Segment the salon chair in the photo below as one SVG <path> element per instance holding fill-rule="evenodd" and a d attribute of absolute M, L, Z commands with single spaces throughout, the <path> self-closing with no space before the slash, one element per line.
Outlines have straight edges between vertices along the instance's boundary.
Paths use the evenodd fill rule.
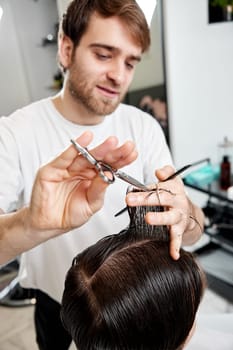
<path fill-rule="evenodd" d="M 19 283 L 18 274 L 19 265 L 18 260 L 14 260 L 0 268 L 0 305 L 10 307 L 18 307 L 34 305 L 36 301 L 33 289 L 26 289 L 21 287 Z"/>

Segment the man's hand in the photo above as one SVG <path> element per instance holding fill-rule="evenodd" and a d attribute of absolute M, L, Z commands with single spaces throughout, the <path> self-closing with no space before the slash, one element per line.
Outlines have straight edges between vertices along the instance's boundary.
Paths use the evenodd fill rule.
<path fill-rule="evenodd" d="M 185 190 L 184 185 L 181 178 L 178 176 L 173 179 L 168 181 L 158 183 L 157 188 L 158 192 L 149 196 L 147 192 L 132 192 L 127 194 L 126 201 L 129 206 L 146 205 L 161 205 L 165 207 L 165 212 L 151 212 L 147 213 L 145 219 L 148 224 L 155 225 L 166 225 L 170 227 L 170 254 L 175 259 L 179 259 L 179 251 L 182 244 L 192 244 L 200 238 L 202 231 L 204 216 L 201 209 L 193 205 L 187 196 Z M 166 166 L 156 171 L 156 175 L 159 181 L 165 180 L 168 176 L 172 175 L 175 171 L 171 166 Z M 197 221 L 195 221 L 190 217 L 194 217 Z"/>
<path fill-rule="evenodd" d="M 39 169 L 36 176 L 29 205 L 9 214 L 5 214 L 0 208 L 0 264 L 3 264 L 25 251 L 30 249 L 49 239 L 82 225 L 98 210 L 103 206 L 104 196 L 108 184 L 103 181 L 94 167 L 83 156 L 79 154 L 73 145 L 72 145 L 53 160 Z M 107 163 L 117 169 L 122 167 L 130 163 L 136 159 L 137 155 L 134 143 L 129 141 L 118 147 L 118 140 L 114 137 L 110 137 L 101 144 L 90 152 L 97 159 Z M 76 141 L 85 148 L 89 145 L 93 137 L 91 132 L 84 132 Z"/>
<path fill-rule="evenodd" d="M 108 184 L 102 180 L 94 166 L 89 163 L 83 156 L 79 154 L 73 145 L 72 145 L 55 159 L 38 170 L 32 193 L 31 202 L 29 208 L 29 220 L 30 226 L 36 230 L 42 230 L 59 229 L 64 232 L 80 226 L 86 222 L 94 213 L 102 207 L 104 199 L 104 195 Z M 89 151 L 95 158 L 104 162 L 118 169 L 130 163 L 136 159 L 137 155 L 134 143 L 129 141 L 119 147 L 116 137 L 109 137 L 101 145 Z M 92 139 L 92 133 L 86 132 L 78 138 L 77 142 L 84 147 L 88 146 Z"/>

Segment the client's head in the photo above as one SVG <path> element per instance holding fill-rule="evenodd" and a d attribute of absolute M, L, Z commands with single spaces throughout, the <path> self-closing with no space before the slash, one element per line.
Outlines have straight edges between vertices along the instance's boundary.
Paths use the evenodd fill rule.
<path fill-rule="evenodd" d="M 71 335 L 79 350 L 173 350 L 182 348 L 194 324 L 196 314 L 204 288 L 204 274 L 194 257 L 191 253 L 181 250 L 179 260 L 173 260 L 169 253 L 169 235 L 166 227 L 148 226 L 144 220 L 145 211 L 153 208 L 129 208 L 131 221 L 129 227 L 118 234 L 106 237 L 76 256 L 66 278 L 65 287 L 62 303 L 61 315 L 64 325 Z"/>

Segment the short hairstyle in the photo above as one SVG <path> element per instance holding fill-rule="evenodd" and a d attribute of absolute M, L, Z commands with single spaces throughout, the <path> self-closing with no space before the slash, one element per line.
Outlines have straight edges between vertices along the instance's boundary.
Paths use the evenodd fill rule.
<path fill-rule="evenodd" d="M 135 0 L 74 0 L 69 4 L 61 22 L 61 28 L 64 34 L 71 39 L 75 48 L 79 43 L 82 36 L 86 31 L 91 17 L 94 12 L 105 18 L 116 16 L 120 18 L 124 23 L 132 36 L 133 40 L 142 48 L 142 52 L 147 51 L 150 45 L 150 32 L 144 14 Z"/>
<path fill-rule="evenodd" d="M 65 286 L 62 300 L 61 317 L 65 327 L 71 335 L 76 345 L 79 350 L 170 350 L 181 349 L 194 323 L 196 314 L 204 289 L 204 273 L 192 254 L 181 249 L 179 260 L 173 260 L 169 253 L 169 235 L 167 227 L 162 227 L 147 225 L 144 220 L 145 207 L 129 208 L 130 219 L 131 218 L 129 227 L 118 234 L 105 237 L 76 256 L 66 277 Z M 146 211 L 156 210 L 147 206 Z"/>

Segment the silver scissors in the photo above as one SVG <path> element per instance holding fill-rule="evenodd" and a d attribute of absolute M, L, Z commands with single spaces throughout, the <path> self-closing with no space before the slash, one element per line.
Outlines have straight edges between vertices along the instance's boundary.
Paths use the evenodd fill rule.
<path fill-rule="evenodd" d="M 138 188 L 143 191 L 148 191 L 149 189 L 145 185 L 141 183 L 137 180 L 124 172 L 113 168 L 109 165 L 101 161 L 99 161 L 92 156 L 87 149 L 78 144 L 77 142 L 71 139 L 71 142 L 79 153 L 85 158 L 93 165 L 94 165 L 98 172 L 100 176 L 105 182 L 110 184 L 114 182 L 115 181 L 115 177 L 117 177 L 122 180 L 133 186 Z M 105 171 L 110 172 L 110 176 L 105 175 Z"/>

